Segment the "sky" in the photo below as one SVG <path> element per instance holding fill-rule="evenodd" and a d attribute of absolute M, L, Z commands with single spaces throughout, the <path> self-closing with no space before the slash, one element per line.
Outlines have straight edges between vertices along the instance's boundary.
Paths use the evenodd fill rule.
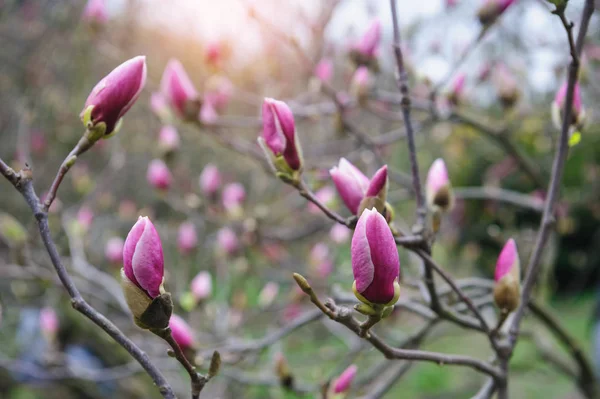
<path fill-rule="evenodd" d="M 323 0 L 151 0 L 137 0 L 145 9 L 143 20 L 150 24 L 158 24 L 179 33 L 192 35 L 206 41 L 228 38 L 234 40 L 238 48 L 233 50 L 243 59 L 245 52 L 254 53 L 262 51 L 261 35 L 259 29 L 248 19 L 247 8 L 250 3 L 265 17 L 274 23 L 292 30 L 299 26 L 298 20 L 303 18 L 310 19 L 315 17 L 316 11 Z M 445 9 L 445 0 L 399 0 L 399 17 L 401 26 L 405 29 L 420 21 L 419 34 L 408 50 L 418 66 L 419 74 L 427 77 L 435 82 L 441 79 L 451 67 L 453 60 L 480 30 L 474 15 L 478 7 L 485 0 L 460 0 L 456 8 L 449 10 Z M 526 59 L 506 60 L 515 64 L 518 73 L 529 80 L 535 90 L 545 92 L 553 91 L 560 84 L 556 82 L 555 69 L 562 59 L 556 49 L 565 38 L 557 18 L 548 13 L 548 6 L 541 0 L 518 0 L 516 5 L 510 8 L 487 40 L 497 40 L 504 32 L 511 31 L 527 39 Z M 388 1 L 382 0 L 343 0 L 338 7 L 326 32 L 329 42 L 342 43 L 348 38 L 348 31 L 358 35 L 374 17 L 380 18 L 384 28 L 384 41 L 391 42 L 391 24 Z M 117 13 L 127 0 L 107 0 L 112 12 Z M 474 53 L 466 67 L 475 65 L 484 58 L 481 53 Z M 432 55 L 430 50 L 432 43 L 437 42 L 441 49 L 438 55 Z M 571 0 L 572 8 L 581 8 L 582 0 Z M 302 40 L 302 32 L 295 29 L 295 34 Z"/>

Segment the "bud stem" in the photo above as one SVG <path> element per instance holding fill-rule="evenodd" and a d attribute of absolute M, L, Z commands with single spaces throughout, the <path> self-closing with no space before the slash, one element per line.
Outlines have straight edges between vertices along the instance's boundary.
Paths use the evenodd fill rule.
<path fill-rule="evenodd" d="M 334 319 L 335 315 L 321 302 L 308 282 L 303 276 L 297 273 L 294 273 L 293 276 L 296 282 L 303 292 L 309 296 L 312 303 L 316 305 L 320 310 L 330 318 Z"/>
<path fill-rule="evenodd" d="M 197 372 L 195 367 L 190 362 L 184 354 L 181 348 L 172 336 L 171 329 L 168 327 L 164 329 L 150 329 L 151 332 L 163 339 L 171 346 L 174 356 L 183 366 L 190 376 L 191 382 L 191 387 L 192 399 L 198 399 L 202 390 L 206 384 L 214 374 L 207 376 Z M 213 353 L 213 360 L 215 356 Z M 213 362 L 211 361 L 211 367 Z"/>
<path fill-rule="evenodd" d="M 91 131 L 87 130 L 76 145 L 67 156 L 61 165 L 44 201 L 43 210 L 47 212 L 55 198 L 59 187 L 64 177 L 75 163 L 78 157 L 92 147 L 97 140 L 89 136 Z"/>

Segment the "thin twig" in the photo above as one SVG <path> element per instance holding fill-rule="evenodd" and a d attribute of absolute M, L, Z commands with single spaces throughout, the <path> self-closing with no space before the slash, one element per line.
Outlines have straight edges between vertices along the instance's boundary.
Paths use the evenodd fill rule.
<path fill-rule="evenodd" d="M 73 308 L 83 314 L 101 328 L 134 357 L 146 371 L 158 388 L 164 398 L 176 398 L 173 390 L 160 371 L 154 366 L 145 352 L 144 352 L 109 320 L 85 301 L 78 290 L 63 264 L 57 249 L 51 237 L 48 221 L 48 216 L 34 190 L 31 170 L 27 168 L 17 174 L 0 159 L 0 171 L 15 187 L 21 193 L 35 217 L 42 240 L 50 257 L 57 274 L 70 297 Z"/>
<path fill-rule="evenodd" d="M 568 71 L 568 79 L 566 97 L 564 104 L 562 126 L 559 144 L 556 149 L 556 153 L 554 158 L 549 186 L 546 199 L 541 223 L 534 248 L 531 255 L 522 287 L 520 305 L 515 313 L 509 333 L 509 343 L 511 350 L 501 361 L 501 366 L 505 373 L 508 369 L 508 362 L 518 338 L 520 324 L 530 300 L 531 295 L 539 273 L 541 256 L 554 222 L 553 213 L 569 148 L 568 143 L 574 97 L 574 91 L 579 69 L 579 59 L 583 46 L 590 20 L 594 10 L 594 0 L 586 0 L 581 19 L 580 27 L 576 42 L 573 45 L 572 34 L 569 24 L 565 25 L 570 47 L 571 60 Z M 499 387 L 499 399 L 506 399 L 508 395 L 506 385 Z M 564 8 L 555 10 L 559 15 L 564 13 Z"/>
<path fill-rule="evenodd" d="M 396 78 L 397 84 L 402 96 L 401 102 L 403 119 L 405 125 L 407 142 L 411 167 L 413 189 L 415 194 L 417 210 L 417 219 L 416 224 L 417 230 L 415 233 L 420 234 L 424 228 L 425 219 L 427 215 L 427 211 L 426 207 L 419 174 L 419 169 L 417 160 L 414 133 L 410 113 L 411 107 L 411 103 L 408 86 L 408 77 L 404 65 L 402 51 L 400 45 L 400 32 L 396 7 L 396 0 L 390 0 L 393 26 L 394 53 L 397 67 L 396 74 Z"/>
<path fill-rule="evenodd" d="M 192 365 L 183 352 L 183 351 L 172 335 L 171 330 L 168 326 L 167 328 L 157 331 L 152 331 L 157 335 L 166 341 L 172 348 L 174 356 L 189 374 L 191 382 L 191 395 L 192 399 L 198 399 L 202 390 L 209 379 L 208 377 L 197 372 L 195 366 Z"/>

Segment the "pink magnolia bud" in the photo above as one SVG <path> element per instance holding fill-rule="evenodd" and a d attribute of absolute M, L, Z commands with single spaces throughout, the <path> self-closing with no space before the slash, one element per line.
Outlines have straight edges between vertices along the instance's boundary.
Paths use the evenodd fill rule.
<path fill-rule="evenodd" d="M 510 108 L 518 101 L 520 94 L 517 81 L 512 71 L 503 63 L 499 63 L 495 68 L 493 77 L 499 99 L 505 108 Z"/>
<path fill-rule="evenodd" d="M 343 393 L 348 391 L 356 375 L 357 371 L 357 365 L 352 365 L 342 372 L 342 373 L 333 383 L 333 393 L 336 394 Z"/>
<path fill-rule="evenodd" d="M 201 107 L 199 117 L 198 117 L 201 122 L 206 125 L 210 125 L 216 123 L 219 117 L 214 105 L 209 101 L 204 101 Z"/>
<path fill-rule="evenodd" d="M 175 59 L 171 59 L 168 63 L 163 73 L 161 81 L 161 91 L 177 115 L 182 118 L 187 119 L 195 119 L 199 111 L 199 95 L 191 80 L 180 62 Z"/>
<path fill-rule="evenodd" d="M 191 222 L 185 222 L 180 225 L 178 232 L 178 238 L 177 242 L 179 250 L 182 254 L 186 255 L 194 251 L 198 244 L 198 240 L 195 225 Z"/>
<path fill-rule="evenodd" d="M 234 87 L 231 81 L 226 77 L 219 75 L 214 75 L 208 79 L 205 85 L 205 88 L 203 100 L 210 103 L 216 111 L 223 111 L 230 101 L 234 91 Z"/>
<path fill-rule="evenodd" d="M 150 298 L 154 298 L 160 295 L 164 276 L 164 264 L 162 244 L 159 236 L 154 226 L 148 217 L 140 217 L 127 236 L 124 246 L 123 253 L 123 270 L 126 278 L 146 293 Z"/>
<path fill-rule="evenodd" d="M 261 308 L 267 308 L 273 303 L 279 292 L 279 285 L 274 282 L 268 282 L 263 288 L 260 292 L 258 298 L 258 303 Z"/>
<path fill-rule="evenodd" d="M 217 192 L 221 185 L 221 178 L 220 173 L 217 167 L 213 164 L 207 164 L 201 173 L 199 181 L 200 187 L 203 193 L 208 196 L 213 196 Z"/>
<path fill-rule="evenodd" d="M 189 349 L 194 346 L 194 334 L 192 329 L 184 319 L 177 315 L 173 314 L 170 319 L 169 325 L 173 339 L 175 340 L 182 350 Z"/>
<path fill-rule="evenodd" d="M 194 278 L 191 283 L 191 291 L 194 298 L 198 301 L 203 300 L 211 296 L 212 292 L 212 279 L 210 273 L 207 271 L 200 271 Z"/>
<path fill-rule="evenodd" d="M 398 300 L 400 288 L 398 282 L 400 271 L 400 262 L 394 238 L 385 218 L 375 209 L 365 209 L 360 217 L 356 226 L 351 245 L 351 255 L 352 267 L 355 280 L 353 289 L 358 299 L 366 303 L 393 305 Z"/>
<path fill-rule="evenodd" d="M 454 201 L 450 182 L 445 164 L 443 160 L 440 158 L 434 161 L 428 172 L 426 183 L 426 195 L 428 206 L 432 209 L 439 209 L 444 212 L 450 210 Z"/>
<path fill-rule="evenodd" d="M 233 211 L 242 207 L 244 200 L 245 202 L 246 195 L 245 190 L 242 184 L 237 182 L 235 183 L 231 183 L 225 186 L 223 190 L 222 197 L 222 202 L 225 209 L 229 211 Z"/>
<path fill-rule="evenodd" d="M 377 51 L 381 38 L 381 25 L 380 21 L 376 18 L 371 24 L 368 29 L 355 45 L 352 48 L 360 53 L 364 56 L 372 58 L 376 56 Z"/>
<path fill-rule="evenodd" d="M 344 225 L 340 224 L 335 224 L 330 231 L 329 236 L 331 240 L 338 244 L 341 244 L 347 242 L 350 236 L 351 231 L 349 228 Z"/>
<path fill-rule="evenodd" d="M 356 215 L 361 202 L 369 185 L 369 179 L 356 167 L 344 158 L 341 158 L 337 167 L 330 168 L 330 174 L 340 196 L 347 207 L 352 213 Z"/>
<path fill-rule="evenodd" d="M 55 311 L 50 307 L 45 307 L 40 310 L 39 317 L 40 329 L 44 335 L 49 338 L 54 338 L 58 332 L 59 326 L 59 320 L 57 315 Z"/>
<path fill-rule="evenodd" d="M 504 312 L 510 312 L 516 309 L 520 302 L 520 263 L 517 249 L 515 241 L 512 238 L 507 241 L 498 258 L 496 265 L 495 273 L 494 300 L 498 307 Z"/>
<path fill-rule="evenodd" d="M 326 186 L 316 191 L 315 196 L 319 201 L 327 206 L 329 206 L 334 202 L 335 198 L 335 190 L 330 186 Z M 308 208 L 309 212 L 314 214 L 318 214 L 322 211 L 313 203 L 309 201 Z"/>
<path fill-rule="evenodd" d="M 216 42 L 211 42 L 207 44 L 204 53 L 206 62 L 213 65 L 217 65 L 221 58 L 222 53 L 221 48 L 221 43 L 214 41 Z"/>
<path fill-rule="evenodd" d="M 167 125 L 162 127 L 159 133 L 158 145 L 162 152 L 166 153 L 170 153 L 175 151 L 179 148 L 180 144 L 180 138 L 178 133 L 174 126 Z"/>
<path fill-rule="evenodd" d="M 162 160 L 156 159 L 150 162 L 147 172 L 147 179 L 149 184 L 155 188 L 159 190 L 168 190 L 171 185 L 172 181 L 172 176 L 166 164 Z"/>
<path fill-rule="evenodd" d="M 155 92 L 151 94 L 150 103 L 150 107 L 152 111 L 159 119 L 164 121 L 170 119 L 171 112 L 167 100 L 164 95 L 160 92 Z"/>
<path fill-rule="evenodd" d="M 265 98 L 263 104 L 262 111 L 263 127 L 262 136 L 259 141 L 268 158 L 278 172 L 288 172 L 301 170 L 302 164 L 302 159 L 301 150 L 296 135 L 294 118 L 291 110 L 284 102 L 275 100 L 270 98 Z"/>
<path fill-rule="evenodd" d="M 102 25 L 108 22 L 108 15 L 104 1 L 105 0 L 88 0 L 85 8 L 82 14 L 82 19 L 87 22 L 98 25 Z"/>
<path fill-rule="evenodd" d="M 365 195 L 368 197 L 383 197 L 385 201 L 387 189 L 388 175 L 388 169 L 387 164 L 378 169 L 371 179 Z"/>
<path fill-rule="evenodd" d="M 113 264 L 117 264 L 121 262 L 123 258 L 122 259 L 123 254 L 124 242 L 122 238 L 118 237 L 112 237 L 106 242 L 105 249 L 105 256 L 108 261 Z"/>
<path fill-rule="evenodd" d="M 224 253 L 229 255 L 233 255 L 239 250 L 240 246 L 239 241 L 235 232 L 231 228 L 225 227 L 218 231 L 217 236 L 217 240 L 218 248 Z"/>
<path fill-rule="evenodd" d="M 85 205 L 83 205 L 79 210 L 77 214 L 77 221 L 81 227 L 82 227 L 86 230 L 90 228 L 93 222 L 94 218 L 94 214 L 91 208 Z"/>
<path fill-rule="evenodd" d="M 333 73 L 333 64 L 331 60 L 325 58 L 320 60 L 315 69 L 314 73 L 317 78 L 322 82 L 328 82 L 331 80 Z"/>
<path fill-rule="evenodd" d="M 367 94 L 369 90 L 370 86 L 370 74 L 368 68 L 365 66 L 359 66 L 356 70 L 352 78 L 350 91 L 353 95 L 358 98 L 364 98 Z"/>
<path fill-rule="evenodd" d="M 320 278 L 325 278 L 330 275 L 333 270 L 333 261 L 332 261 L 329 249 L 326 244 L 322 243 L 318 243 L 313 246 L 310 252 L 309 259 L 310 264 L 316 270 L 317 274 Z"/>
<path fill-rule="evenodd" d="M 121 64 L 100 81 L 92 90 L 86 101 L 80 116 L 84 124 L 89 130 L 93 129 L 107 136 L 118 130 L 121 119 L 124 115 L 133 105 L 140 95 L 146 83 L 147 70 L 144 56 L 137 56 Z"/>
<path fill-rule="evenodd" d="M 446 0 L 446 7 L 449 8 L 455 7 L 458 4 L 458 0 Z"/>
<path fill-rule="evenodd" d="M 557 92 L 551 108 L 553 123 L 557 129 L 561 129 L 565 105 L 566 96 L 569 83 L 565 82 L 561 86 Z M 582 105 L 581 92 L 580 86 L 578 82 L 576 82 L 574 88 L 574 92 L 572 112 L 572 120 L 571 124 L 577 128 L 581 127 L 585 118 L 585 112 Z"/>
<path fill-rule="evenodd" d="M 512 4 L 516 1 L 514 0 L 485 0 L 484 4 L 479 8 L 477 16 L 482 25 L 486 26 L 490 25 L 495 22 L 498 17 Z"/>

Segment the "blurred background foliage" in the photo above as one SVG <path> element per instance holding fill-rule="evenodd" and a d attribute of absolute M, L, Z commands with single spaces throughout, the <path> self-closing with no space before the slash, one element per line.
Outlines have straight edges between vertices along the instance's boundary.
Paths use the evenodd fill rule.
<path fill-rule="evenodd" d="M 161 156 L 156 144 L 161 123 L 149 108 L 150 93 L 158 89 L 161 73 L 170 58 L 180 59 L 200 92 L 212 75 L 226 75 L 235 86 L 233 98 L 222 118 L 239 121 L 242 128 L 220 127 L 215 133 L 253 143 L 261 127 L 256 121 L 263 96 L 285 99 L 307 113 L 296 124 L 306 154 L 308 179 L 314 188 L 330 185 L 327 172 L 343 156 L 349 156 L 370 176 L 374 171 L 373 154 L 338 132 L 336 115 L 309 111 L 311 105 L 329 101 L 316 89 L 312 69 L 293 47 L 298 45 L 311 63 L 330 56 L 336 66 L 332 86 L 347 92 L 353 68 L 347 56 L 347 40 L 361 33 L 370 17 L 380 16 L 384 25 L 381 67 L 367 104 L 349 111 L 347 118 L 373 137 L 402 128 L 401 120 L 384 117 L 390 106 L 382 98 L 395 91 L 390 43 L 391 33 L 387 2 L 343 0 L 299 2 L 253 1 L 200 2 L 195 8 L 186 1 L 109 1 L 110 20 L 101 26 L 81 20 L 83 5 L 81 1 L 0 0 L 0 156 L 17 168 L 32 164 L 37 191 L 46 190 L 64 157 L 78 141 L 84 129 L 77 117 L 93 84 L 121 62 L 140 53 L 148 57 L 148 85 L 137 104 L 129 111 L 120 134 L 100 143 L 79 160 L 59 190 L 59 204 L 51 215 L 52 232 L 86 297 L 149 353 L 182 393 L 187 391 L 187 378 L 156 339 L 135 328 L 123 306 L 116 280 L 120 266 L 105 259 L 105 243 L 113 236 L 125 237 L 139 214 L 152 216 L 163 241 L 168 287 L 176 296 L 176 310 L 194 326 L 200 347 L 207 350 L 230 339 L 259 339 L 313 308 L 296 290 L 290 276 L 294 270 L 311 277 L 321 293 L 350 290 L 352 280 L 348 243 L 336 243 L 327 235 L 333 224 L 321 214 L 309 212 L 303 199 L 276 179 L 255 160 L 222 147 L 203 127 L 177 124 L 183 145 L 168 162 L 176 181 L 168 193 L 157 193 L 145 180 L 148 161 Z M 8 398 L 157 397 L 149 378 L 136 370 L 127 354 L 88 321 L 72 311 L 39 244 L 27 206 L 6 181 L 0 181 L 0 301 L 2 308 L 0 335 L 0 392 Z M 547 181 L 558 131 L 551 124 L 549 103 L 564 78 L 568 54 L 563 30 L 542 1 L 521 2 L 508 12 L 462 67 L 468 79 L 466 97 L 456 111 L 496 131 L 505 130 Z M 537 186 L 499 144 L 474 126 L 444 116 L 448 106 L 442 104 L 442 117 L 434 119 L 427 110 L 416 110 L 418 156 L 423 170 L 436 158 L 444 157 L 459 200 L 445 221 L 433 255 L 456 276 L 492 276 L 497 254 L 508 237 L 516 238 L 523 263 L 529 257 L 541 215 L 536 210 L 489 199 L 461 199 L 461 188 L 489 187 L 542 196 L 545 186 Z M 595 105 L 600 95 L 599 23 L 595 18 L 591 26 L 582 75 L 583 101 L 589 116 L 581 143 L 572 147 L 566 167 L 556 228 L 544 255 L 544 278 L 537 295 L 550 303 L 569 330 L 589 348 L 600 262 L 600 129 Z M 313 391 L 353 362 L 359 364 L 358 386 L 368 387 L 373 371 L 390 369 L 382 357 L 339 326 L 315 322 L 257 353 L 228 361 L 235 364 L 207 387 L 205 397 L 244 398 L 290 398 L 299 396 L 279 388 L 273 369 L 275 353 L 284 352 L 301 387 Z M 428 81 L 440 81 L 474 35 L 476 1 L 462 1 L 453 9 L 441 1 L 427 0 L 421 5 L 399 4 L 407 8 L 404 34 L 414 97 L 425 101 Z M 482 378 L 465 369 L 417 364 L 387 397 L 466 398 L 478 389 Z M 514 398 L 576 398 L 573 385 L 535 353 L 535 343 L 521 340 L 514 359 Z M 226 183 L 241 181 L 247 192 L 243 215 L 232 217 L 200 192 L 197 176 L 209 162 L 218 166 Z M 428 337 L 424 349 L 483 355 L 488 351 L 485 341 L 444 324 Z M 477 78 L 484 65 L 504 62 L 514 70 L 521 96 L 519 103 L 509 110 L 499 104 L 494 82 Z M 212 272 L 214 285 L 212 297 L 193 309 L 184 309 L 178 300 L 188 291 L 191 278 L 203 269 Z M 411 226 L 415 203 L 406 187 L 392 182 L 390 194 L 400 225 Z M 59 313 L 60 327 L 56 342 L 45 342 L 37 326 L 38 310 L 44 306 L 51 306 Z M 398 343 L 421 323 L 411 315 L 396 312 L 382 335 Z M 186 257 L 177 250 L 177 226 L 190 219 L 198 232 L 201 247 Z M 386 161 L 394 170 L 409 171 L 406 143 L 401 139 L 382 149 Z M 224 226 L 233 227 L 244 249 L 229 257 L 218 250 L 217 231 Z M 326 243 L 334 269 L 330 275 L 318 276 L 323 260 L 310 251 L 318 243 Z M 275 303 L 261 307 L 258 296 L 267 281 L 280 285 Z M 92 370 L 119 367 L 102 378 L 70 375 L 64 365 Z M 524 32 L 530 13 L 550 24 L 552 30 Z M 401 250 L 403 275 L 418 275 L 418 263 Z M 77 216 L 83 206 L 93 211 L 93 222 L 86 228 Z M 229 26 L 208 36 L 195 28 L 204 24 Z M 221 49 L 217 64 L 206 58 L 211 45 Z M 579 16 L 582 0 L 569 3 L 569 15 Z"/>

